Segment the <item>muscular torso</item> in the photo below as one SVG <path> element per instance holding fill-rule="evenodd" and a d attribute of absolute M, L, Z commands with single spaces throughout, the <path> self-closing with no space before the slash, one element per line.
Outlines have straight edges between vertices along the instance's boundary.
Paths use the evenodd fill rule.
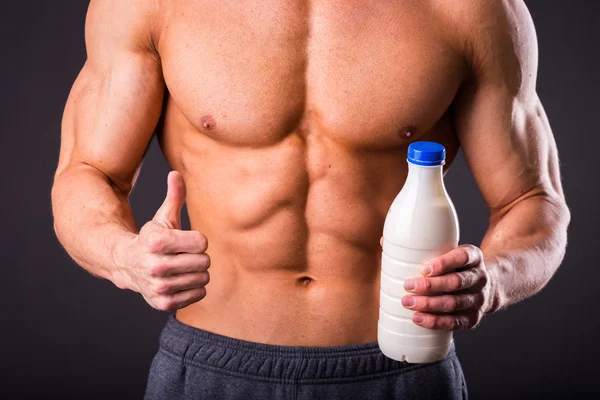
<path fill-rule="evenodd" d="M 174 1 L 163 4 L 157 46 L 168 91 L 158 135 L 169 165 L 183 174 L 188 191 L 187 205 L 192 227 L 208 236 L 211 278 L 205 299 L 177 312 L 180 321 L 225 336 L 272 344 L 318 346 L 376 341 L 379 295 L 380 238 L 387 209 L 402 186 L 407 174 L 406 151 L 410 141 L 433 140 L 445 144 L 451 161 L 458 148 L 450 106 L 467 73 L 464 59 L 453 39 L 452 24 L 445 20 L 445 12 L 433 1 L 340 2 L 328 0 L 256 3 L 249 1 L 224 2 Z"/>

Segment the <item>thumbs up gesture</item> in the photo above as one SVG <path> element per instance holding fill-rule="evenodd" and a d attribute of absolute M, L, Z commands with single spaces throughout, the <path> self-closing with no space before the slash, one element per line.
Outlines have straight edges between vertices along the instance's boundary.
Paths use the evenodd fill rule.
<path fill-rule="evenodd" d="M 185 184 L 180 173 L 172 170 L 168 176 L 168 191 L 164 201 L 152 220 L 145 224 L 128 248 L 127 264 L 121 272 L 127 282 L 122 282 L 117 286 L 130 288 L 140 293 L 152 307 L 159 310 L 174 311 L 201 300 L 206 294 L 205 286 L 209 281 L 210 257 L 205 253 L 208 245 L 206 237 L 198 231 L 181 231 L 180 213 L 186 198 Z"/>

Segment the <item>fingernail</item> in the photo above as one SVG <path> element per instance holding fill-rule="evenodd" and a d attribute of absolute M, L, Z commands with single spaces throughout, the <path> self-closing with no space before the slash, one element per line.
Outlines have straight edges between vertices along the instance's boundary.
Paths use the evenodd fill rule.
<path fill-rule="evenodd" d="M 424 320 L 423 316 L 419 314 L 414 314 L 413 319 L 412 319 L 414 323 L 422 323 Z"/>
<path fill-rule="evenodd" d="M 404 284 L 404 289 L 407 290 L 414 290 L 416 286 L 414 280 L 406 280 Z"/>
<path fill-rule="evenodd" d="M 430 275 L 432 271 L 432 267 L 431 264 L 425 264 L 421 269 L 421 273 L 426 276 Z"/>
<path fill-rule="evenodd" d="M 402 305 L 409 308 L 414 306 L 415 304 L 415 299 L 412 297 L 414 296 L 404 296 L 402 299 Z"/>

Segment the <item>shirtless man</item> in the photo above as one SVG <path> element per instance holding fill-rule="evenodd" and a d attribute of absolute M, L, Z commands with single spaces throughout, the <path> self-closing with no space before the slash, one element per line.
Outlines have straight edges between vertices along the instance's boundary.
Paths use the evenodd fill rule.
<path fill-rule="evenodd" d="M 113 282 L 119 288 L 138 291 L 154 309 L 176 311 L 162 334 L 160 349 L 151 367 L 146 398 L 361 398 L 459 398 L 467 393 L 454 349 L 443 362 L 415 366 L 386 359 L 376 347 L 379 296 L 380 240 L 385 214 L 407 177 L 406 155 L 408 143 L 418 140 L 434 140 L 446 146 L 449 166 L 460 145 L 490 211 L 490 226 L 480 246 L 464 245 L 423 265 L 423 275 L 407 282 L 404 306 L 417 310 L 413 322 L 424 327 L 447 330 L 474 328 L 483 317 L 540 291 L 560 264 L 564 253 L 569 215 L 561 187 L 557 149 L 544 111 L 536 93 L 537 45 L 533 23 L 523 1 L 456 0 L 356 1 L 228 1 L 92 0 L 88 14 L 86 33 L 88 59 L 75 83 L 65 110 L 60 158 L 52 194 L 56 233 L 70 255 L 90 273 Z M 138 230 L 128 199 L 148 145 L 155 131 L 170 167 L 166 199 L 153 219 Z M 187 202 L 192 230 L 180 231 L 180 209 Z"/>

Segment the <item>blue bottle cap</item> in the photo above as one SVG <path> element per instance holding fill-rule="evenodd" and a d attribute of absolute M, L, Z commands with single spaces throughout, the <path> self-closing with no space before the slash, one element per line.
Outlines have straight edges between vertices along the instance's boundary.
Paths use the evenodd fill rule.
<path fill-rule="evenodd" d="M 444 146 L 436 142 L 422 141 L 410 143 L 408 150 L 408 162 L 416 165 L 427 166 L 437 166 L 445 164 L 446 152 Z"/>

